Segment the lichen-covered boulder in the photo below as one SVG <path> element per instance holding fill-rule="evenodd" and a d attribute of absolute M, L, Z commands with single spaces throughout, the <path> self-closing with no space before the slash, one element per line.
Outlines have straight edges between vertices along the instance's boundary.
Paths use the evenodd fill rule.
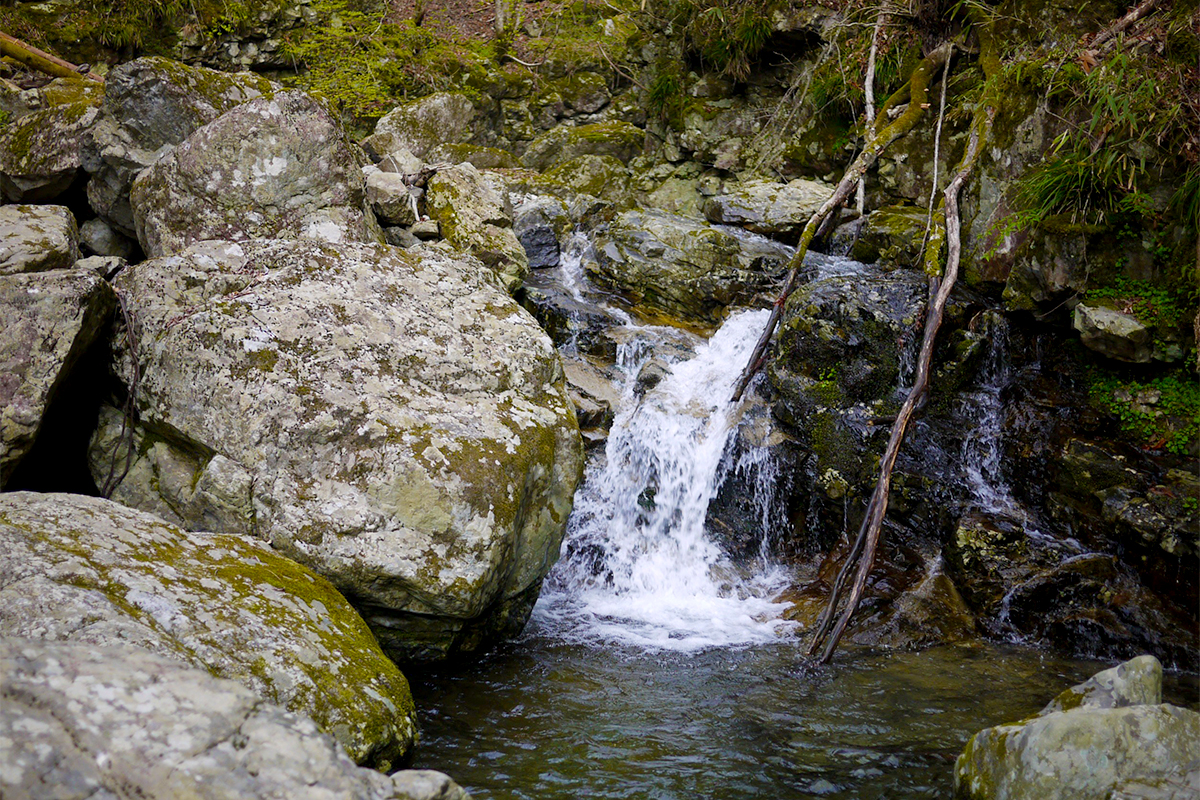
<path fill-rule="evenodd" d="M 786 265 L 792 249 L 778 243 L 748 235 L 738 236 L 704 222 L 653 210 L 643 211 L 633 210 L 619 215 L 595 244 L 596 261 L 586 264 L 589 274 L 600 283 L 627 293 L 637 302 L 682 317 L 705 322 L 717 322 L 730 304 L 749 301 L 772 285 Z"/>
<path fill-rule="evenodd" d="M 84 142 L 83 166 L 91 175 L 87 190 L 89 202 L 98 215 L 123 234 L 132 237 L 137 234 L 128 196 L 135 176 L 198 129 L 237 105 L 258 97 L 273 94 L 279 87 L 260 76 L 249 73 L 232 74 L 186 65 L 160 57 L 147 57 L 123 64 L 109 72 L 105 84 L 105 96 L 100 117 L 92 127 L 90 140 Z"/>
<path fill-rule="evenodd" d="M 1153 354 L 1153 332 L 1134 315 L 1100 305 L 1094 306 L 1081 303 L 1074 309 L 1073 326 L 1079 333 L 1082 343 L 1090 349 L 1116 360 L 1134 363 L 1148 363 Z"/>
<path fill-rule="evenodd" d="M 194 242 L 213 239 L 229 240 L 306 237 L 333 242 L 381 241 L 383 235 L 366 205 L 362 173 L 340 125 L 314 100 L 303 92 L 285 92 L 243 104 L 195 131 L 187 140 L 136 177 L 130 196 L 138 237 L 149 258 L 178 252 Z"/>
<path fill-rule="evenodd" d="M 426 155 L 426 160 L 432 164 L 446 163 L 451 164 L 469 163 L 481 170 L 511 169 L 519 166 L 515 156 L 507 150 L 464 143 L 444 143 L 432 148 Z"/>
<path fill-rule="evenodd" d="M 399 106 L 380 119 L 372 135 L 363 140 L 362 145 L 369 152 L 380 158 L 402 149 L 407 150 L 422 159 L 437 146 L 452 143 L 465 143 L 471 140 L 477 113 L 473 103 L 464 94 L 439 92 Z"/>
<path fill-rule="evenodd" d="M 1033 719 L 981 730 L 969 742 L 955 765 L 955 796 L 967 800 L 1109 800 L 1115 790 L 1132 782 L 1150 786 L 1171 780 L 1181 772 L 1197 772 L 1196 757 L 1200 743 L 1200 713 L 1161 702 L 1161 667 L 1152 657 L 1143 656 L 1104 672 L 1064 693 Z M 1163 797 L 1192 796 L 1169 793 Z"/>
<path fill-rule="evenodd" d="M 529 146 L 522 158 L 522 163 L 529 168 L 544 171 L 553 166 L 584 155 L 610 156 L 623 163 L 627 163 L 643 150 L 646 134 L 643 130 L 627 122 L 606 122 L 573 127 L 565 126 L 556 127 L 534 140 Z"/>
<path fill-rule="evenodd" d="M 708 199 L 704 207 L 705 216 L 711 222 L 735 225 L 766 235 L 795 238 L 800 234 L 811 216 L 833 193 L 833 187 L 822 182 L 798 178 L 785 184 L 762 180 L 753 180 L 725 188 L 723 192 Z"/>
<path fill-rule="evenodd" d="M 74 494 L 0 493 L 0 635 L 85 643 L 96 647 L 128 642 L 242 683 L 261 697 L 314 719 L 323 731 L 335 737 L 355 761 L 384 769 L 396 766 L 417 739 L 416 717 L 406 679 L 383 653 L 362 618 L 326 580 L 252 539 L 240 536 L 188 533 L 153 516 L 109 501 Z"/>
<path fill-rule="evenodd" d="M 40 800 L 49 796 L 69 800 L 131 796 L 153 800 L 173 800 L 184 797 L 212 800 L 252 800 L 287 797 L 296 800 L 467 800 L 467 794 L 445 776 L 427 771 L 401 771 L 391 776 L 355 765 L 332 737 L 320 731 L 311 720 L 265 701 L 239 684 L 136 647 L 2 639 L 0 643 L 0 683 L 4 688 L 4 702 L 0 704 L 0 783 L 8 800 Z"/>
<path fill-rule="evenodd" d="M 564 161 L 549 169 L 537 181 L 538 188 L 572 199 L 579 195 L 586 195 L 618 203 L 628 200 L 629 170 L 624 163 L 611 156 L 603 155 L 584 154 Z"/>
<path fill-rule="evenodd" d="M 98 116 L 98 102 L 94 100 L 81 100 L 76 102 L 53 105 L 33 112 L 0 128 L 0 195 L 8 202 L 45 203 L 56 198 L 69 188 L 80 174 L 82 163 L 81 148 Z"/>
<path fill-rule="evenodd" d="M 62 206 L 36 205 L 0 205 L 0 275 L 70 268 L 80 256 L 78 244 L 79 234 L 75 219 L 70 210 Z"/>
<path fill-rule="evenodd" d="M 406 657 L 435 657 L 475 650 L 522 627 L 558 550 L 581 470 L 581 442 L 553 344 L 478 261 L 437 251 L 294 240 L 199 244 L 177 256 L 146 261 L 122 272 L 115 282 L 136 312 L 138 427 L 163 448 L 140 456 L 192 471 L 187 482 L 156 481 L 153 470 L 134 466 L 112 497 L 128 503 L 155 494 L 183 526 L 255 534 L 329 579 L 363 611 L 387 651 Z M 105 473 L 114 453 L 93 447 L 93 470 Z M 101 428 L 93 442 L 119 441 L 118 432 Z"/>
<path fill-rule="evenodd" d="M 23 457 L 27 454 L 38 436 L 46 410 L 55 401 L 66 378 L 76 367 L 105 327 L 116 305 L 115 295 L 103 279 L 82 269 L 41 273 L 0 276 L 0 302 L 4 323 L 0 330 L 0 490 L 4 487 Z"/>
<path fill-rule="evenodd" d="M 418 207 L 417 202 L 421 189 L 410 185 L 406 175 L 394 172 L 385 172 L 375 167 L 367 166 L 364 170 L 366 199 L 379 222 L 385 225 L 398 226 L 410 226 L 418 220 Z"/>
<path fill-rule="evenodd" d="M 502 181 L 491 175 L 479 172 L 472 164 L 465 163 L 440 170 L 427 183 L 427 206 L 430 217 L 439 223 L 441 234 L 451 246 L 477 257 L 493 270 L 509 292 L 515 291 L 528 273 L 529 265 L 525 251 L 512 229 L 512 204 L 506 187 Z"/>

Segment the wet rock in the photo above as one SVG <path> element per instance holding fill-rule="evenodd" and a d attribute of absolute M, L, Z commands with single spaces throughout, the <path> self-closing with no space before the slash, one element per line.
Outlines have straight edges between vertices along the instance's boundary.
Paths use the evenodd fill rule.
<path fill-rule="evenodd" d="M 55 199 L 72 186 L 81 173 L 82 161 L 81 148 L 98 116 L 98 101 L 86 100 L 52 106 L 35 111 L 5 126 L 0 126 L 0 193 L 7 202 L 30 203 L 45 203 Z"/>
<path fill-rule="evenodd" d="M 86 251 L 97 256 L 112 256 L 127 259 L 133 254 L 134 243 L 116 231 L 101 219 L 95 218 L 85 222 L 80 226 L 79 235 L 81 244 Z"/>
<path fill-rule="evenodd" d="M 757 238 L 744 238 L 706 223 L 653 210 L 635 211 L 621 213 L 595 242 L 596 261 L 586 265 L 590 275 L 602 285 L 618 289 L 638 303 L 688 319 L 709 322 L 718 321 L 730 304 L 750 302 L 755 295 L 768 289 L 780 275 L 790 256 L 790 249 L 780 244 Z"/>
<path fill-rule="evenodd" d="M 571 221 L 564 204 L 555 197 L 531 196 L 514 208 L 513 230 L 525 250 L 531 270 L 558 266 L 560 262 L 560 239 L 567 234 L 571 226 Z"/>
<path fill-rule="evenodd" d="M 564 358 L 564 368 L 569 393 L 574 404 L 581 431 L 589 443 L 593 444 L 605 440 L 621 398 L 621 393 L 612 370 L 583 355 L 572 358 Z"/>
<path fill-rule="evenodd" d="M 976 800 L 995 798 L 1051 800 L 1108 800 L 1119 787 L 1137 784 L 1151 787 L 1178 780 L 1180 773 L 1198 773 L 1195 763 L 1196 744 L 1200 739 L 1200 713 L 1161 702 L 1161 666 L 1145 656 L 1102 673 L 1065 693 L 1030 721 L 1002 725 L 979 732 L 967 744 L 955 767 L 955 797 Z"/>
<path fill-rule="evenodd" d="M 313 719 L 322 731 L 336 738 L 355 761 L 386 770 L 397 765 L 417 739 L 416 717 L 406 678 L 380 650 L 369 629 L 350 605 L 327 581 L 254 540 L 238 536 L 188 533 L 153 516 L 104 500 L 71 494 L 0 493 L 0 545 L 4 566 L 0 576 L 0 636 L 71 642 L 96 647 L 132 644 L 245 685 L 262 698 Z"/>
<path fill-rule="evenodd" d="M 136 177 L 130 196 L 139 240 L 148 258 L 175 253 L 198 241 L 304 237 L 334 242 L 366 242 L 382 240 L 376 221 L 364 204 L 363 175 L 339 124 L 317 103 L 303 92 L 287 92 L 245 103 L 192 133 L 188 139 Z"/>
<path fill-rule="evenodd" d="M 866 218 L 859 235 L 849 255 L 856 260 L 869 263 L 880 262 L 883 266 L 920 267 L 923 255 L 921 246 L 928 217 L 925 209 L 908 206 L 892 206 L 874 210 Z"/>
<path fill-rule="evenodd" d="M 876 647 L 917 648 L 968 640 L 976 636 L 976 625 L 974 617 L 951 577 L 947 574 L 943 560 L 939 555 L 925 560 L 925 572 L 916 584 L 899 594 L 884 610 L 863 620 L 855 626 L 851 634 L 851 641 Z"/>
<path fill-rule="evenodd" d="M 515 291 L 527 275 L 529 267 L 525 251 L 512 229 L 512 207 L 507 188 L 502 182 L 467 163 L 440 170 L 429 180 L 427 188 L 427 204 L 430 217 L 439 224 L 442 237 L 452 246 L 477 257 L 493 270 L 509 292 Z"/>
<path fill-rule="evenodd" d="M 166 446 L 144 470 L 135 464 L 114 496 L 159 497 L 180 516 L 167 519 L 190 529 L 238 531 L 268 539 L 279 550 L 327 577 L 362 610 L 387 651 L 399 657 L 439 657 L 473 651 L 520 630 L 531 610 L 543 577 L 556 557 L 582 464 L 582 448 L 559 362 L 551 342 L 478 261 L 425 247 L 411 250 L 297 240 L 200 244 L 177 256 L 147 261 L 125 270 L 115 282 L 134 308 L 141 380 L 138 386 L 138 427 Z M 222 511 L 221 491 L 200 506 L 191 505 L 218 455 L 224 460 L 213 486 L 228 486 L 227 474 L 247 474 L 254 518 L 244 516 L 240 502 Z M 169 462 L 192 469 L 190 481 L 174 484 L 153 478 Z M 93 469 L 104 470 L 113 455 L 95 448 Z M 116 439 L 111 425 L 97 433 L 96 443 Z"/>
<path fill-rule="evenodd" d="M 87 190 L 89 202 L 98 215 L 118 231 L 130 237 L 137 236 L 129 195 L 135 177 L 195 131 L 237 105 L 258 97 L 273 94 L 278 87 L 262 77 L 248 73 L 230 74 L 189 66 L 163 58 L 147 57 L 123 64 L 112 70 L 106 78 L 104 105 L 83 152 L 83 166 L 91 175 Z"/>
<path fill-rule="evenodd" d="M 287 797 L 303 800 L 340 797 L 356 800 L 466 800 L 466 794 L 446 777 L 436 773 L 403 771 L 392 776 L 355 765 L 332 737 L 319 731 L 311 720 L 260 700 L 254 693 L 239 684 L 130 645 L 97 648 L 90 644 L 55 643 L 0 639 L 0 680 L 5 688 L 5 701 L 0 707 L 0 747 L 5 755 L 5 796 L 15 800 L 43 799 L 49 786 L 59 798 L 114 797 L 129 793 L 148 800 L 167 800 L 184 796 L 228 800 Z"/>
<path fill-rule="evenodd" d="M 70 268 L 80 257 L 78 244 L 79 234 L 75 219 L 70 210 L 61 206 L 8 205 L 0 207 L 0 275 L 35 272 Z"/>
<path fill-rule="evenodd" d="M 577 297 L 567 289 L 550 273 L 539 271 L 531 273 L 518 294 L 519 301 L 534 317 L 559 348 L 565 347 L 589 355 L 613 359 L 616 355 L 616 344 L 606 333 L 623 322 L 602 307 Z"/>
<path fill-rule="evenodd" d="M 29 452 L 40 432 L 44 415 L 58 397 L 61 387 L 103 331 L 116 305 L 115 295 L 103 279 L 85 271 L 66 270 L 47 273 L 0 276 L 0 304 L 5 322 L 0 333 L 0 489 L 7 483 L 22 458 Z"/>
<path fill-rule="evenodd" d="M 380 119 L 372 135 L 363 140 L 363 148 L 381 158 L 402 149 L 407 150 L 419 158 L 424 158 L 439 145 L 463 143 L 471 140 L 477 113 L 470 99 L 462 94 L 439 92 L 397 107 Z"/>
<path fill-rule="evenodd" d="M 521 159 L 526 167 L 544 172 L 554 165 L 561 164 L 584 155 L 609 156 L 624 164 L 642 151 L 646 132 L 626 122 L 610 122 L 584 125 L 575 127 L 563 126 L 552 129 L 532 142 Z"/>
<path fill-rule="evenodd" d="M 1132 363 L 1146 363 L 1150 361 L 1153 352 L 1151 331 L 1133 315 L 1100 306 L 1094 307 L 1081 303 L 1074 309 L 1073 326 L 1080 334 L 1082 343 L 1090 349 L 1116 360 Z"/>
<path fill-rule="evenodd" d="M 731 187 L 727 186 L 723 192 L 709 199 L 704 206 L 705 217 L 711 222 L 735 225 L 762 234 L 794 239 L 799 236 L 812 213 L 832 195 L 834 188 L 822 182 L 797 178 L 785 184 L 761 180 L 748 181 Z"/>
<path fill-rule="evenodd" d="M 383 225 L 402 226 L 410 226 L 416 222 L 419 216 L 417 202 L 422 192 L 419 188 L 410 186 L 404 175 L 381 171 L 376 168 L 369 167 L 364 169 L 366 198 L 377 218 Z"/>

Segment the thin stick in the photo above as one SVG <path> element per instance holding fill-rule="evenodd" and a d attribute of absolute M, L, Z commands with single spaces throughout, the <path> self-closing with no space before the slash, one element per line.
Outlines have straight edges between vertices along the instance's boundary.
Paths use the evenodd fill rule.
<path fill-rule="evenodd" d="M 873 126 L 875 119 L 875 110 L 874 83 L 878 45 L 886 14 L 882 3 L 875 24 L 871 47 L 870 47 L 864 84 L 865 104 L 865 117 L 868 129 Z M 865 178 L 860 178 L 857 185 L 856 194 L 856 209 L 860 215 L 864 213 L 865 207 Z"/>

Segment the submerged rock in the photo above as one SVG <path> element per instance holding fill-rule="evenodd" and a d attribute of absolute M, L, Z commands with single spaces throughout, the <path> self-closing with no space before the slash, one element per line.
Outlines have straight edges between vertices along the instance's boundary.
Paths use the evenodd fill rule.
<path fill-rule="evenodd" d="M 582 466 L 582 446 L 558 356 L 534 320 L 498 288 L 483 264 L 427 248 L 411 249 L 298 241 L 199 244 L 175 257 L 151 260 L 125 270 L 115 281 L 136 313 L 138 428 L 163 448 L 144 451 L 112 496 L 125 502 L 177 510 L 171 520 L 186 527 L 236 531 L 259 536 L 326 577 L 360 607 L 388 651 L 400 657 L 438 657 L 475 650 L 521 629 L 558 550 Z M 229 505 L 218 490 L 197 501 L 194 494 L 207 485 L 245 487 Z M 95 447 L 92 469 L 104 471 L 113 455 Z M 97 434 L 96 443 L 116 440 L 115 421 Z M 171 469 L 180 479 L 167 483 L 154 475 Z"/>
<path fill-rule="evenodd" d="M 314 719 L 323 731 L 336 738 L 355 761 L 386 770 L 397 765 L 417 739 L 416 717 L 406 679 L 383 653 L 363 620 L 327 581 L 253 540 L 237 536 L 187 533 L 152 516 L 102 499 L 62 494 L 0 493 L 0 635 L 68 642 L 98 647 L 129 643 L 239 682 L 263 698 Z"/>
<path fill-rule="evenodd" d="M 1033 719 L 982 730 L 971 739 L 955 765 L 955 797 L 973 800 L 1058 800 L 1103 800 L 1124 795 L 1124 788 L 1137 785 L 1158 791 L 1131 796 L 1174 798 L 1192 797 L 1200 777 L 1196 756 L 1200 738 L 1200 713 L 1161 702 L 1161 666 L 1151 656 L 1143 656 L 1104 672 L 1062 694 Z M 1171 785 L 1188 787 L 1176 795 Z"/>
<path fill-rule="evenodd" d="M 52 272 L 0 276 L 0 307 L 3 311 L 4 324 L 0 329 L 0 490 L 7 483 L 23 457 L 29 452 L 40 432 L 45 411 L 57 400 L 64 383 L 105 328 L 116 305 L 115 294 L 101 278 L 85 270 L 57 270 Z"/>
<path fill-rule="evenodd" d="M 268 799 L 319 800 L 334 797 L 356 800 L 467 800 L 467 793 L 443 775 L 426 771 L 403 771 L 390 776 L 354 764 L 332 737 L 320 731 L 311 720 L 263 701 L 244 686 L 136 647 L 40 642 L 0 639 L 0 682 L 5 688 L 5 701 L 0 706 L 0 755 L 3 759 L 5 796 L 11 800 L 42 800 L 51 786 L 55 797 L 77 799 L 132 795 L 149 800 L 201 797 L 210 800 Z"/>
<path fill-rule="evenodd" d="M 70 268 L 80 257 L 78 242 L 79 234 L 75 219 L 70 210 L 62 206 L 38 205 L 0 205 L 0 275 L 4 275 Z"/>
<path fill-rule="evenodd" d="M 278 87 L 262 77 L 248 73 L 230 74 L 183 64 L 159 57 L 147 57 L 123 64 L 109 72 L 105 84 L 105 96 L 100 118 L 93 127 L 91 141 L 84 144 L 83 166 L 91 175 L 87 190 L 89 203 L 99 216 L 124 235 L 137 236 L 128 194 L 138 174 L 201 127 L 237 105 L 264 95 L 270 96 Z"/>
<path fill-rule="evenodd" d="M 366 204 L 362 173 L 340 125 L 314 100 L 302 92 L 287 92 L 245 103 L 192 133 L 187 140 L 136 177 L 130 197 L 139 240 L 148 258 L 175 253 L 198 241 L 301 237 L 336 242 L 381 241 L 382 235 Z"/>
<path fill-rule="evenodd" d="M 596 261 L 587 264 L 588 273 L 601 284 L 627 293 L 635 302 L 691 320 L 706 322 L 717 322 L 730 304 L 751 302 L 756 295 L 770 288 L 782 273 L 791 254 L 790 248 L 764 239 L 746 238 L 706 223 L 658 211 L 628 211 L 618 216 L 595 244 Z"/>

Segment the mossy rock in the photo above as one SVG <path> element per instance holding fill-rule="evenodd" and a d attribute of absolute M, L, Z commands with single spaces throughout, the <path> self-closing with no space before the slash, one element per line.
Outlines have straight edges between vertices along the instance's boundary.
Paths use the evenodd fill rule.
<path fill-rule="evenodd" d="M 335 737 L 356 761 L 386 770 L 398 765 L 417 739 L 417 722 L 407 680 L 381 650 L 367 625 L 328 581 L 258 542 L 238 536 L 188 533 L 153 516 L 96 497 L 20 493 L 0 494 L 0 542 L 8 577 L 0 592 L 0 630 L 4 635 L 101 645 L 131 643 L 244 684 L 264 699 L 313 718 L 323 731 Z"/>
<path fill-rule="evenodd" d="M 522 158 L 523 166 L 541 171 L 583 155 L 610 156 L 623 163 L 627 163 L 643 150 L 646 134 L 643 130 L 631 124 L 620 121 L 585 125 L 575 127 L 561 126 L 545 133 L 531 143 Z"/>
<path fill-rule="evenodd" d="M 868 263 L 878 262 L 884 266 L 921 267 L 923 255 L 921 245 L 929 216 L 925 209 L 909 206 L 889 206 L 874 210 L 867 216 L 860 235 L 849 255 L 856 260 Z"/>
<path fill-rule="evenodd" d="M 621 202 L 628 197 L 629 171 L 625 164 L 610 156 L 582 155 L 564 162 L 544 173 L 536 184 L 544 190 L 568 199 L 578 195 L 588 195 L 615 202 Z"/>

